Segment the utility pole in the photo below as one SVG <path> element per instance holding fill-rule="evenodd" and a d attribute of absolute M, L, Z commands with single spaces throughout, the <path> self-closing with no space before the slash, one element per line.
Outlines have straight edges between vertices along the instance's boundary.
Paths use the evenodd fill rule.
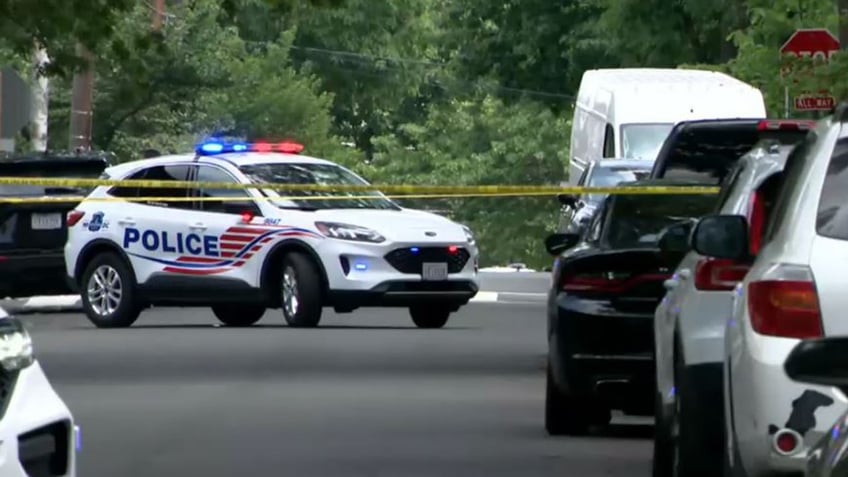
<path fill-rule="evenodd" d="M 48 64 L 50 60 L 46 50 L 39 42 L 34 41 L 33 67 L 31 80 L 32 84 L 32 114 L 31 129 L 32 147 L 34 151 L 43 152 L 47 151 L 48 133 L 49 91 L 49 82 L 47 77 L 43 70 Z"/>
<path fill-rule="evenodd" d="M 84 69 L 75 73 L 73 78 L 71 112 L 70 119 L 70 137 L 69 146 L 71 150 L 91 150 L 92 129 L 94 73 L 93 66 L 94 59 L 92 54 L 83 44 L 77 44 L 77 55 L 84 60 Z"/>
<path fill-rule="evenodd" d="M 166 10 L 165 0 L 153 0 L 152 25 L 153 31 L 157 32 L 161 31 L 162 26 L 165 16 L 165 8 Z"/>
<path fill-rule="evenodd" d="M 848 49 L 848 0 L 837 0 L 839 27 L 838 35 L 840 43 L 840 49 L 844 51 Z"/>

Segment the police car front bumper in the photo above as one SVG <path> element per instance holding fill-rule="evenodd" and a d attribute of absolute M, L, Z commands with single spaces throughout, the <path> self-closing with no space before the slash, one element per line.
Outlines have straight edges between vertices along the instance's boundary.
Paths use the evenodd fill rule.
<path fill-rule="evenodd" d="M 329 290 L 328 297 L 331 305 L 340 309 L 352 309 L 362 307 L 405 307 L 427 303 L 433 303 L 446 304 L 456 309 L 468 303 L 478 292 L 478 286 L 476 282 L 469 280 L 454 280 L 443 282 L 432 282 L 401 280 L 394 280 L 381 283 L 370 290 Z"/>

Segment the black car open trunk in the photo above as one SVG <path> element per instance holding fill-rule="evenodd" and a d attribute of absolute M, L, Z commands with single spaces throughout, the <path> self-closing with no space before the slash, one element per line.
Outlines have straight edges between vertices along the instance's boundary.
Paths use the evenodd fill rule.
<path fill-rule="evenodd" d="M 690 180 L 707 183 L 719 184 L 741 156 L 747 153 L 761 140 L 773 140 L 785 145 L 793 145 L 799 142 L 808 134 L 808 130 L 802 127 L 796 128 L 764 128 L 760 125 L 765 121 L 758 119 L 731 119 L 727 120 L 705 120 L 680 123 L 672 130 L 658 154 L 651 175 L 655 179 L 669 179 Z"/>

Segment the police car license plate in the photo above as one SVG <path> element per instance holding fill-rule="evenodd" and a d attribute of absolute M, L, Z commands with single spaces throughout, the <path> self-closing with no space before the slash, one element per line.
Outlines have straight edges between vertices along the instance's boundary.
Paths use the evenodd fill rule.
<path fill-rule="evenodd" d="M 448 268 L 447 263 L 442 262 L 434 263 L 425 263 L 422 264 L 422 279 L 429 281 L 443 281 L 448 279 Z"/>
<path fill-rule="evenodd" d="M 55 213 L 42 214 L 40 213 L 35 213 L 31 215 L 31 228 L 34 230 L 44 230 L 61 229 L 62 223 L 61 214 Z"/>

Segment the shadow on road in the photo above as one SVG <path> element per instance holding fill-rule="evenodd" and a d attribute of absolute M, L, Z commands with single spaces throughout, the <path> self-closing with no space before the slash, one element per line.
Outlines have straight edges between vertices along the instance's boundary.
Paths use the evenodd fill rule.
<path fill-rule="evenodd" d="M 592 432 L 589 437 L 609 438 L 632 439 L 649 439 L 653 438 L 654 432 L 654 426 L 649 424 L 613 424 L 605 428 Z"/>
<path fill-rule="evenodd" d="M 420 330 L 413 326 L 379 326 L 357 325 L 320 325 L 315 328 L 293 328 L 283 324 L 259 324 L 246 327 L 230 327 L 218 324 L 136 324 L 127 328 L 122 328 L 121 331 L 137 329 L 211 329 L 241 330 L 258 329 L 289 329 L 301 332 L 319 332 L 322 330 L 334 329 L 339 330 Z M 429 330 L 434 332 L 456 330 L 467 330 L 476 328 L 467 327 L 447 326 L 445 328 L 434 330 Z M 75 329 L 97 329 L 94 327 L 82 326 Z M 428 330 L 424 329 L 419 329 L 423 332 Z"/>

